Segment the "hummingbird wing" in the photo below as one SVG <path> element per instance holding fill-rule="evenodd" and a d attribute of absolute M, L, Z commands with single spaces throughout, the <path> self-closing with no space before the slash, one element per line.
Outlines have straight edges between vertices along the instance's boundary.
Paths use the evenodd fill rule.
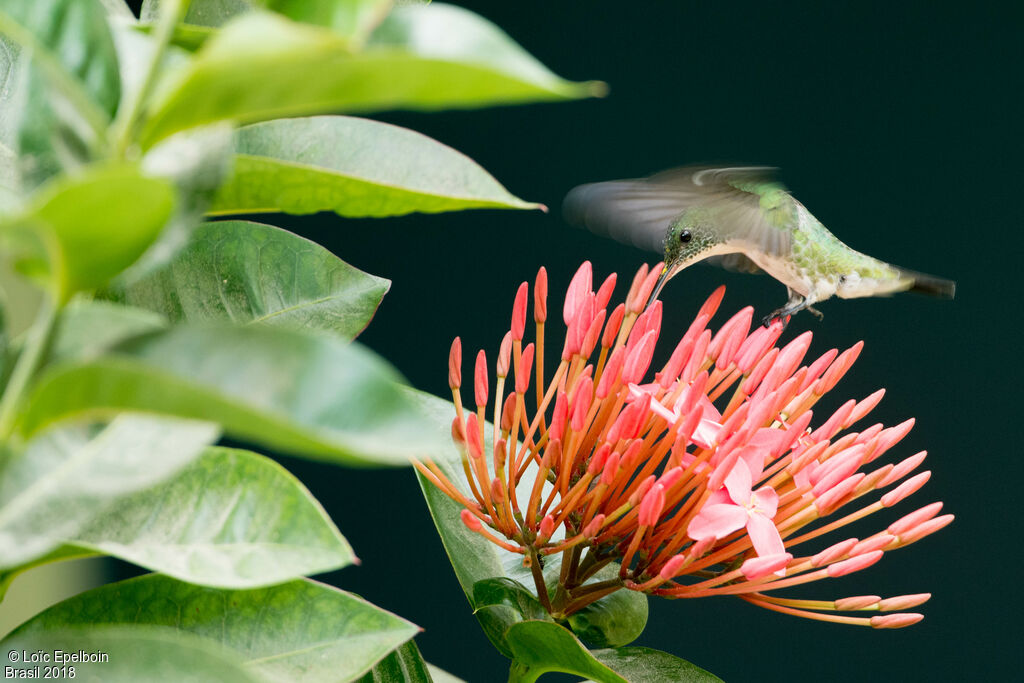
<path fill-rule="evenodd" d="M 712 207 L 724 236 L 744 249 L 776 256 L 789 255 L 790 231 L 782 229 L 790 223 L 793 203 L 786 190 L 775 178 L 775 169 L 771 167 L 724 167 L 690 166 L 668 170 L 645 178 L 594 183 L 578 186 L 569 192 L 563 203 L 563 212 L 568 223 L 587 228 L 596 234 L 644 249 L 661 253 L 666 233 L 674 220 L 687 209 L 697 206 Z M 757 266 L 745 257 L 720 260 L 719 265 L 748 272 Z M 789 202 L 771 201 L 772 197 L 785 197 Z"/>

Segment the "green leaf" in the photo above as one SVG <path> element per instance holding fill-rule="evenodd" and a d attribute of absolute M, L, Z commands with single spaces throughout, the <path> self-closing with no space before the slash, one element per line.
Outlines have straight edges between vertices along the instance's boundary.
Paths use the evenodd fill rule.
<path fill-rule="evenodd" d="M 427 667 L 433 683 L 466 683 L 465 681 L 427 662 Z"/>
<path fill-rule="evenodd" d="M 414 640 L 409 640 L 375 665 L 372 670 L 359 679 L 359 683 L 433 683 L 433 677 L 428 665 L 424 660 Z"/>
<path fill-rule="evenodd" d="M 179 130 L 222 120 L 233 120 L 243 124 L 269 119 L 331 111 L 361 112 L 385 109 L 431 110 L 544 100 L 561 100 L 588 96 L 598 92 L 594 83 L 569 83 L 552 74 L 489 22 L 466 10 L 440 5 L 397 8 L 373 36 L 366 50 L 353 54 L 347 40 L 325 29 L 297 23 L 269 13 L 251 12 L 233 19 L 200 49 L 191 65 L 155 97 L 151 119 L 141 138 L 145 147 Z"/>
<path fill-rule="evenodd" d="M 473 585 L 472 603 L 475 615 L 488 638 L 504 656 L 511 658 L 515 655 L 506 640 L 505 634 L 511 625 L 528 619 L 544 621 L 553 621 L 535 596 L 521 584 L 505 576 L 479 581 Z"/>
<path fill-rule="evenodd" d="M 660 683 L 664 681 L 672 681 L 682 683 L 722 683 L 720 678 L 687 661 L 658 650 L 640 647 L 623 647 L 616 649 L 603 649 L 590 652 L 596 659 L 622 676 L 632 683 Z"/>
<path fill-rule="evenodd" d="M 164 629 L 146 628 L 111 628 L 95 629 L 90 626 L 82 629 L 36 631 L 5 639 L 5 665 L 26 677 L 34 673 L 38 678 L 43 676 L 42 665 L 23 661 L 23 656 L 12 657 L 13 653 L 44 651 L 50 653 L 51 661 L 56 650 L 69 654 L 80 652 L 105 654 L 105 660 L 94 663 L 77 663 L 65 665 L 74 670 L 74 681 L 105 683 L 137 683 L 141 681 L 174 681 L 182 683 L 199 683 L 203 681 L 228 681 L 240 683 L 260 683 L 263 679 L 241 667 L 236 657 L 203 640 Z M 59 678 L 72 678 L 67 669 L 61 668 Z M 19 663 L 10 665 L 11 660 Z"/>
<path fill-rule="evenodd" d="M 601 683 L 630 683 L 630 681 L 596 659 L 570 631 L 554 623 L 539 621 L 524 621 L 511 626 L 506 633 L 506 638 L 513 655 L 513 663 L 509 681 L 534 681 L 544 673 L 557 671 L 582 676 Z"/>
<path fill-rule="evenodd" d="M 96 588 L 51 607 L 20 627 L 14 635 L 27 637 L 52 630 L 73 627 L 94 628 L 105 625 L 128 626 L 163 626 L 213 641 L 240 657 L 251 672 L 271 681 L 343 681 L 358 678 L 396 648 L 415 636 L 418 627 L 349 593 L 307 579 L 255 590 L 229 590 L 200 587 L 155 574 Z"/>
<path fill-rule="evenodd" d="M 648 615 L 648 600 L 646 595 L 635 591 L 621 589 L 569 616 L 568 623 L 574 633 L 590 648 L 619 647 L 631 643 L 641 635 L 647 623 Z M 606 575 L 594 578 L 609 578 L 618 572 L 618 565 L 607 567 Z"/>
<path fill-rule="evenodd" d="M 59 300 L 66 301 L 74 292 L 97 288 L 135 261 L 157 237 L 172 212 L 173 192 L 166 181 L 144 176 L 134 165 L 115 165 L 92 168 L 73 178 L 61 178 L 43 188 L 25 210 L 0 222 L 0 237 L 12 242 L 16 255 L 15 264 L 23 273 L 44 281 Z"/>
<path fill-rule="evenodd" d="M 242 221 L 223 221 L 204 224 L 195 231 L 189 244 L 167 266 L 128 286 L 117 286 L 108 293 L 113 299 L 157 312 L 174 322 L 215 322 L 250 323 L 328 331 L 349 339 L 361 332 L 372 318 L 390 284 L 387 280 L 367 274 L 347 264 L 319 245 L 286 231 L 271 226 Z"/>
<path fill-rule="evenodd" d="M 118 104 L 120 80 L 117 57 L 107 24 L 105 8 L 95 0 L 7 0 L 0 11 L 0 31 L 24 48 L 31 60 L 24 63 L 7 105 L 13 108 L 16 124 L 20 174 L 25 186 L 34 187 L 63 169 L 73 168 L 93 158 Z"/>
<path fill-rule="evenodd" d="M 228 588 L 249 588 L 277 583 L 312 574 L 339 569 L 356 561 L 351 548 L 316 500 L 296 478 L 271 459 L 248 451 L 225 448 L 210 448 L 177 474 L 154 487 L 118 501 L 70 539 L 74 543 L 192 583 Z"/>
<path fill-rule="evenodd" d="M 86 526 L 120 498 L 150 487 L 172 475 L 201 453 L 206 445 L 216 440 L 218 433 L 213 424 L 133 415 L 122 415 L 100 430 L 79 427 L 50 430 L 31 441 L 19 452 L 5 454 L 5 463 L 0 478 L 0 569 L 14 568 L 47 554 L 76 536 Z"/>
<path fill-rule="evenodd" d="M 365 119 L 337 116 L 276 120 L 244 127 L 236 132 L 234 174 L 219 192 L 210 212 L 217 214 L 259 213 L 277 211 L 300 214 L 329 210 L 346 217 L 377 217 L 402 215 L 413 212 L 433 213 L 474 208 L 542 208 L 514 197 L 478 164 L 455 150 L 418 133 L 398 127 Z"/>
<path fill-rule="evenodd" d="M 28 402 L 19 428 L 28 436 L 57 420 L 107 415 L 120 410 L 139 410 L 218 421 L 229 434 L 291 452 L 348 464 L 406 464 L 409 458 L 436 451 L 435 430 L 420 405 L 409 397 L 396 372 L 376 355 L 354 343 L 346 344 L 324 336 L 266 327 L 236 328 L 181 326 L 130 340 L 102 358 L 52 367 L 41 377 Z"/>
<path fill-rule="evenodd" d="M 48 362 L 95 357 L 105 350 L 130 337 L 164 328 L 168 321 L 159 314 L 139 308 L 134 308 L 101 301 L 84 300 L 72 302 L 62 310 L 49 351 Z"/>

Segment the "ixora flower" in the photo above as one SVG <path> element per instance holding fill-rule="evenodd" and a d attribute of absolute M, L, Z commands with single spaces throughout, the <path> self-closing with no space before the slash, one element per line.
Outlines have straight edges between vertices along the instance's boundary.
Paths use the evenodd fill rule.
<path fill-rule="evenodd" d="M 448 365 L 456 412 L 451 433 L 460 450 L 467 488 L 456 486 L 434 462 L 416 463 L 423 475 L 461 505 L 464 524 L 507 551 L 521 554 L 532 569 L 541 603 L 559 619 L 621 588 L 674 598 L 732 595 L 772 610 L 825 621 L 893 629 L 918 622 L 921 614 L 898 612 L 924 603 L 929 593 L 895 597 L 859 596 L 828 601 L 774 597 L 770 592 L 858 571 L 876 563 L 885 553 L 911 544 L 952 522 L 937 502 L 920 508 L 867 537 L 827 542 L 822 537 L 892 506 L 920 489 L 931 473 L 914 473 L 925 458 L 924 451 L 895 464 L 873 464 L 912 429 L 913 419 L 888 429 L 879 424 L 840 435 L 865 417 L 883 397 L 882 389 L 859 401 L 850 400 L 814 428 L 811 408 L 846 374 L 861 350 L 861 342 L 840 354 L 834 349 L 804 365 L 812 335 L 808 331 L 779 348 L 782 323 L 751 329 L 752 308 L 743 308 L 714 332 L 707 328 L 723 297 L 724 287 L 711 294 L 663 367 L 645 384 L 661 328 L 662 302 L 644 308 L 661 268 L 640 268 L 624 302 L 607 312 L 616 280 L 614 273 L 594 292 L 589 261 L 573 277 L 562 308 L 567 329 L 559 363 L 547 377 L 543 368 L 548 277 L 541 268 L 533 292 L 536 341 L 523 346 L 529 290 L 524 281 L 514 299 L 511 327 L 500 345 L 492 394 L 484 351 L 477 354 L 474 376 L 475 411 L 465 410 L 461 398 L 461 340 L 455 338 Z M 561 553 L 560 585 L 549 596 L 541 570 L 545 557 Z M 615 562 L 618 577 L 596 581 L 595 573 Z M 485 435 L 488 402 L 493 403 L 493 428 Z M 503 395 L 511 371 L 514 383 L 508 396 Z"/>

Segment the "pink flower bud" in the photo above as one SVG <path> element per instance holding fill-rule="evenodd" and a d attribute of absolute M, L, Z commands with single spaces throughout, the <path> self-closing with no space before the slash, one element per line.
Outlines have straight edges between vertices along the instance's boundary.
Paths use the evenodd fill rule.
<path fill-rule="evenodd" d="M 870 624 L 872 628 L 881 629 L 888 629 L 903 628 L 917 623 L 924 619 L 923 614 L 915 613 L 897 613 L 895 614 L 874 616 L 870 618 Z"/>
<path fill-rule="evenodd" d="M 834 601 L 834 606 L 837 611 L 850 611 L 861 610 L 874 607 L 881 599 L 880 596 L 869 595 L 859 596 L 839 599 Z"/>
<path fill-rule="evenodd" d="M 530 342 L 523 351 L 520 362 L 519 371 L 515 379 L 515 391 L 520 394 L 525 394 L 529 387 L 532 367 L 535 351 L 534 344 Z"/>
<path fill-rule="evenodd" d="M 507 332 L 504 337 L 500 346 L 499 354 L 496 369 L 496 373 L 499 378 L 503 378 L 507 377 L 511 358 L 512 342 L 512 336 L 511 332 Z"/>
<path fill-rule="evenodd" d="M 683 566 L 687 561 L 687 555 L 680 554 L 672 557 L 664 564 L 659 572 L 659 577 L 665 581 L 670 580 L 679 574 Z"/>
<path fill-rule="evenodd" d="M 716 360 L 716 367 L 723 370 L 731 363 L 736 352 L 749 331 L 753 315 L 753 308 L 748 306 L 738 312 L 723 325 L 718 334 L 714 336 L 708 348 L 708 355 Z"/>
<path fill-rule="evenodd" d="M 550 439 L 562 439 L 567 419 L 568 403 L 567 396 L 564 391 L 560 391 L 557 395 L 551 423 L 548 433 Z"/>
<path fill-rule="evenodd" d="M 577 271 L 571 281 L 567 291 L 563 307 L 563 319 L 567 328 L 576 316 L 579 308 L 587 297 L 592 293 L 592 267 L 590 261 L 585 261 Z"/>
<path fill-rule="evenodd" d="M 512 431 L 515 407 L 516 405 L 516 394 L 511 394 L 507 396 L 503 406 L 500 427 L 503 432 L 508 433 Z"/>
<path fill-rule="evenodd" d="M 607 516 L 603 514 L 597 514 L 584 528 L 582 532 L 584 537 L 590 539 L 596 537 L 600 531 Z"/>
<path fill-rule="evenodd" d="M 785 569 L 788 564 L 792 559 L 792 555 L 788 553 L 779 553 L 762 557 L 756 557 L 746 560 L 742 565 L 740 569 L 747 580 L 754 581 L 768 576 Z"/>
<path fill-rule="evenodd" d="M 878 609 L 882 611 L 888 611 L 910 609 L 921 605 L 928 601 L 931 597 L 931 593 L 920 593 L 907 595 L 897 596 L 880 600 Z"/>
<path fill-rule="evenodd" d="M 461 420 L 457 417 L 452 420 L 451 432 L 452 440 L 458 445 L 465 444 L 466 439 L 465 434 L 465 426 Z"/>
<path fill-rule="evenodd" d="M 450 350 L 448 368 L 448 380 L 449 386 L 453 391 L 457 389 L 461 386 L 461 362 L 462 358 L 461 347 L 461 338 L 455 337 L 452 343 Z"/>
<path fill-rule="evenodd" d="M 555 530 L 554 519 L 549 513 L 541 521 L 539 528 L 539 534 L 536 542 L 541 545 L 549 541 Z"/>
<path fill-rule="evenodd" d="M 601 344 L 603 348 L 611 348 L 617 337 L 624 316 L 625 310 L 624 304 L 619 304 L 613 311 L 609 317 L 602 336 Z"/>
<path fill-rule="evenodd" d="M 867 553 L 885 549 L 896 540 L 895 536 L 888 534 L 881 534 L 861 541 L 851 549 L 850 554 L 853 557 Z"/>
<path fill-rule="evenodd" d="M 633 350 L 629 352 L 624 362 L 622 374 L 622 379 L 624 384 L 639 383 L 648 370 L 652 358 L 657 338 L 657 331 L 649 330 Z"/>
<path fill-rule="evenodd" d="M 540 323 L 545 322 L 547 315 L 547 310 L 546 306 L 548 289 L 546 268 L 541 267 L 538 272 L 535 282 L 534 293 L 534 316 L 535 322 Z"/>
<path fill-rule="evenodd" d="M 596 345 L 603 325 L 605 321 L 606 311 L 602 309 L 598 311 L 596 316 L 591 323 L 582 341 L 580 353 L 584 358 L 589 358 L 593 351 Z"/>
<path fill-rule="evenodd" d="M 659 518 L 664 507 L 665 501 L 664 487 L 660 484 L 654 483 L 641 500 L 638 512 L 638 522 L 641 527 L 648 527 L 656 525 Z"/>
<path fill-rule="evenodd" d="M 486 406 L 488 398 L 488 391 L 489 387 L 485 351 L 479 350 L 476 360 L 474 378 L 475 400 L 478 407 Z"/>
<path fill-rule="evenodd" d="M 823 395 L 832 389 L 849 369 L 853 364 L 863 348 L 863 342 L 858 342 L 854 346 L 840 354 L 838 358 L 832 363 L 819 381 L 815 388 L 814 393 L 818 395 Z"/>
<path fill-rule="evenodd" d="M 713 291 L 702 305 L 697 314 L 696 318 L 700 318 L 705 315 L 708 320 L 716 313 L 724 297 L 726 289 L 723 284 Z"/>
<path fill-rule="evenodd" d="M 471 530 L 471 531 L 478 532 L 482 530 L 482 524 L 480 520 L 467 509 L 462 509 L 460 512 L 460 517 L 465 526 Z"/>
<path fill-rule="evenodd" d="M 514 302 L 511 323 L 511 332 L 512 338 L 516 341 L 522 341 L 525 331 L 527 300 L 529 287 L 527 282 L 522 282 L 518 290 Z"/>
<path fill-rule="evenodd" d="M 605 308 L 608 304 L 615 287 L 617 278 L 617 273 L 612 273 L 607 277 L 598 290 L 597 295 L 597 307 L 599 310 Z"/>
<path fill-rule="evenodd" d="M 908 531 L 922 523 L 934 518 L 941 510 L 943 506 L 943 502 L 934 502 L 910 513 L 901 518 L 887 527 L 886 531 L 895 536 L 901 536 Z"/>
<path fill-rule="evenodd" d="M 890 507 L 916 492 L 927 482 L 931 475 L 931 471 L 924 471 L 905 481 L 901 485 L 884 495 L 880 500 L 881 504 L 886 507 Z"/>
<path fill-rule="evenodd" d="M 838 354 L 838 349 L 831 349 L 813 362 L 808 368 L 808 373 L 803 383 L 800 388 L 800 391 L 804 391 L 818 380 L 826 369 L 834 360 Z"/>
<path fill-rule="evenodd" d="M 874 564 L 880 560 L 884 553 L 880 550 L 874 551 L 855 556 L 845 560 L 829 565 L 827 572 L 828 576 L 834 578 L 847 575 L 866 568 Z"/>
<path fill-rule="evenodd" d="M 608 396 L 611 390 L 617 384 L 621 372 L 625 356 L 625 347 L 620 347 L 612 353 L 603 371 L 597 387 L 596 394 L 597 398 L 602 400 Z"/>
<path fill-rule="evenodd" d="M 626 308 L 630 313 L 640 310 L 634 306 L 634 302 L 638 295 L 638 291 L 643 285 L 648 273 L 649 268 L 647 264 L 642 264 L 635 274 L 630 287 L 628 291 L 625 303 Z"/>
<path fill-rule="evenodd" d="M 585 422 L 593 397 L 593 381 L 588 377 L 583 377 L 578 382 L 575 390 L 570 425 L 574 432 L 582 432 Z"/>
<path fill-rule="evenodd" d="M 856 538 L 851 538 L 834 544 L 813 556 L 811 559 L 811 565 L 816 568 L 828 565 L 848 555 L 850 551 L 860 540 Z"/>
<path fill-rule="evenodd" d="M 611 446 L 606 443 L 600 446 L 588 462 L 587 471 L 591 476 L 595 476 L 601 473 L 611 453 Z"/>
<path fill-rule="evenodd" d="M 884 487 L 898 481 L 918 467 L 925 459 L 927 455 L 927 451 L 922 451 L 907 458 L 895 465 L 889 473 L 883 479 L 878 482 L 878 487 Z"/>
<path fill-rule="evenodd" d="M 660 276 L 661 272 L 660 263 L 655 268 L 651 269 L 636 291 L 636 296 L 631 300 L 627 298 L 627 308 L 630 312 L 639 313 L 647 303 L 650 297 L 656 283 Z"/>
<path fill-rule="evenodd" d="M 617 451 L 608 456 L 601 477 L 601 484 L 608 486 L 610 486 L 618 473 L 621 458 L 621 454 Z"/>

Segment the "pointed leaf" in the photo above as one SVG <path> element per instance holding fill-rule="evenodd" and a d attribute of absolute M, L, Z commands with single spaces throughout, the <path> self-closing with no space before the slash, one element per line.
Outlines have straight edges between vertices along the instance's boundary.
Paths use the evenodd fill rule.
<path fill-rule="evenodd" d="M 13 568 L 43 556 L 74 537 L 91 521 L 123 497 L 152 486 L 173 474 L 202 452 L 203 447 L 217 439 L 217 430 L 213 424 L 133 415 L 122 415 L 100 430 L 81 427 L 50 430 L 31 441 L 19 452 L 5 454 L 6 463 L 0 475 L 0 568 Z"/>
<path fill-rule="evenodd" d="M 464 155 L 421 134 L 399 127 L 364 119 L 339 116 L 314 117 L 276 120 L 244 127 L 236 131 L 234 174 L 220 190 L 210 212 L 217 214 L 230 214 L 278 211 L 300 214 L 329 210 L 346 217 L 389 216 L 417 212 L 432 213 L 473 208 L 540 208 L 514 197 L 480 166 Z"/>
<path fill-rule="evenodd" d="M 73 178 L 61 178 L 41 189 L 23 213 L 0 220 L 0 239 L 6 236 L 16 254 L 15 264 L 22 272 L 46 282 L 56 297 L 65 302 L 74 292 L 100 287 L 136 260 L 157 237 L 170 216 L 173 205 L 173 192 L 166 181 L 144 176 L 136 166 L 116 165 L 93 168 Z"/>
<path fill-rule="evenodd" d="M 267 585 L 348 566 L 356 559 L 352 550 L 320 505 L 296 478 L 271 459 L 248 451 L 225 448 L 208 448 L 202 455 L 172 477 L 154 487 L 122 499 L 98 516 L 70 540 L 78 546 L 89 548 L 192 583 L 229 588 L 246 588 Z"/>
<path fill-rule="evenodd" d="M 505 634 L 513 655 L 512 671 L 519 677 L 510 676 L 510 680 L 533 681 L 543 673 L 556 671 L 583 676 L 599 683 L 631 683 L 596 659 L 570 631 L 554 623 L 539 621 L 524 621 L 511 626 Z"/>
<path fill-rule="evenodd" d="M 240 683 L 260 683 L 263 679 L 242 667 L 237 657 L 204 640 L 160 628 L 110 628 L 97 629 L 90 627 L 78 629 L 37 631 L 4 639 L 5 666 L 14 672 L 11 677 L 43 677 L 42 665 L 24 661 L 24 657 L 13 653 L 44 651 L 50 653 L 61 651 L 68 655 L 83 651 L 87 653 L 101 653 L 106 659 L 93 663 L 77 663 L 56 669 L 63 675 L 72 668 L 76 682 L 99 683 L 137 683 L 141 681 L 174 681 L 182 683 L 199 683 L 203 681 L 229 681 Z M 6 663 L 18 661 L 12 665 Z"/>
<path fill-rule="evenodd" d="M 250 671 L 270 681 L 346 681 L 364 674 L 389 653 L 414 636 L 418 627 L 349 593 L 307 579 L 255 590 L 225 590 L 194 586 L 156 573 L 94 589 L 51 607 L 20 627 L 13 635 L 23 637 L 71 627 L 95 628 L 101 626 L 164 626 L 214 641 L 242 659 Z"/>
<path fill-rule="evenodd" d="M 102 358 L 52 367 L 39 381 L 27 405 L 20 427 L 28 436 L 57 420 L 109 414 L 124 410 L 139 410 L 218 421 L 230 434 L 287 451 L 349 464 L 407 464 L 408 458 L 436 450 L 435 431 L 421 407 L 408 396 L 396 372 L 376 355 L 355 343 L 345 344 L 328 337 L 266 327 L 178 327 L 130 340 Z"/>
<path fill-rule="evenodd" d="M 433 109 L 586 97 L 598 91 L 594 84 L 576 84 L 561 80 L 537 62 L 489 22 L 466 10 L 438 5 L 398 8 L 375 33 L 365 51 L 353 53 L 347 40 L 321 28 L 296 23 L 265 12 L 249 12 L 230 21 L 196 53 L 194 62 L 156 96 L 152 116 L 141 140 L 146 147 L 179 130 L 222 120 L 250 123 L 275 118 L 332 111 L 360 112 L 387 109 Z"/>
<path fill-rule="evenodd" d="M 367 274 L 340 260 L 329 251 L 306 239 L 272 226 L 243 221 L 221 221 L 201 225 L 193 234 L 189 243 L 167 266 L 128 286 L 117 286 L 109 292 L 110 298 L 157 312 L 174 322 L 229 322 L 237 324 L 257 323 L 276 326 L 330 331 L 349 340 L 361 332 L 372 318 L 390 284 L 387 280 Z"/>
<path fill-rule="evenodd" d="M 497 577 L 476 582 L 473 587 L 472 602 L 475 614 L 489 640 L 506 657 L 513 658 L 514 654 L 504 636 L 511 625 L 526 620 L 553 621 L 536 597 L 522 585 L 515 581 L 506 577 Z"/>
<path fill-rule="evenodd" d="M 631 643 L 641 635 L 647 623 L 648 615 L 648 602 L 645 594 L 623 589 L 587 606 L 569 617 L 568 622 L 573 632 L 590 648 L 619 647 Z M 619 565 L 615 565 L 615 571 L 610 573 L 617 573 Z"/>

